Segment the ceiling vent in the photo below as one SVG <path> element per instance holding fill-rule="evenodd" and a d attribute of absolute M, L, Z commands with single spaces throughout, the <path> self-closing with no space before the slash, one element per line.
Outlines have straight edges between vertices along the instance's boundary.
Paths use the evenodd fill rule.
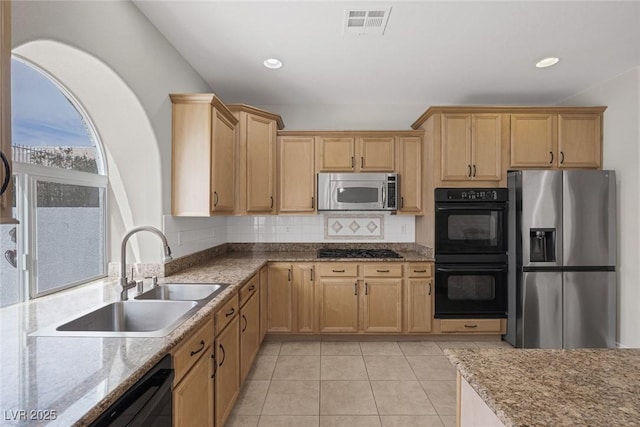
<path fill-rule="evenodd" d="M 346 34 L 365 35 L 383 35 L 387 24 L 391 9 L 391 7 L 373 7 L 369 8 L 346 9 L 345 13 L 345 26 L 344 30 Z"/>

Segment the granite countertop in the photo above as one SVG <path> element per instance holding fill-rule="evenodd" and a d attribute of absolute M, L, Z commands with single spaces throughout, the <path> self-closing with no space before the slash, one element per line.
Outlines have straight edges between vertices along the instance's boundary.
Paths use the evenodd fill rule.
<path fill-rule="evenodd" d="M 627 426 L 640 425 L 640 349 L 585 349 L 563 350 L 525 349 L 447 349 L 445 353 L 464 378 L 506 426 Z"/>
<path fill-rule="evenodd" d="M 231 295 L 268 261 L 297 262 L 318 262 L 316 251 L 269 251 L 265 252 L 231 252 L 178 272 L 161 280 L 165 282 L 218 282 L 231 284 L 227 288 L 171 333 L 161 338 L 109 338 L 57 336 L 30 336 L 32 332 L 54 325 L 119 299 L 120 289 L 116 278 L 108 278 L 75 288 L 0 309 L 0 425 L 49 425 L 54 426 L 87 425 L 109 406 L 187 335 L 193 331 L 224 303 Z M 401 252 L 402 258 L 393 261 L 433 261 L 419 252 Z M 30 411 L 55 411 L 55 419 L 44 420 L 38 419 L 47 413 Z M 129 293 L 131 299 L 136 295 L 133 288 Z M 383 259 L 365 261 L 391 261 Z"/>

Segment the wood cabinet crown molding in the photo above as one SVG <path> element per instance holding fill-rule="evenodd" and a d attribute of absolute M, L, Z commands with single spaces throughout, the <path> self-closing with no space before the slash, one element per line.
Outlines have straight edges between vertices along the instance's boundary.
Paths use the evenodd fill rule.
<path fill-rule="evenodd" d="M 411 126 L 412 129 L 419 129 L 430 116 L 439 113 L 512 113 L 516 114 L 521 113 L 590 113 L 601 114 L 606 110 L 607 106 L 513 106 L 482 106 L 463 105 L 459 106 L 430 106 Z"/>
<path fill-rule="evenodd" d="M 402 137 L 416 136 L 420 137 L 424 135 L 424 131 L 420 129 L 416 129 L 414 130 L 333 130 L 329 131 L 315 130 L 278 130 L 277 135 L 280 136 L 294 136 L 307 137 L 311 136 L 326 137 L 391 137 L 395 136 Z"/>
<path fill-rule="evenodd" d="M 230 111 L 235 112 L 244 112 L 265 118 L 276 122 L 278 130 L 282 130 L 285 126 L 282 117 L 278 114 L 277 114 L 245 104 L 226 104 Z"/>
<path fill-rule="evenodd" d="M 223 103 L 215 94 L 203 93 L 177 94 L 169 94 L 172 104 L 210 104 L 226 119 L 234 126 L 238 124 L 238 119 L 233 114 L 226 104 Z"/>

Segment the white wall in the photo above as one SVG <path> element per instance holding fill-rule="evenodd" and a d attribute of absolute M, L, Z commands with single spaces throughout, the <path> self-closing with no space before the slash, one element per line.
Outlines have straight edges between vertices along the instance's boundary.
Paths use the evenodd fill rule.
<path fill-rule="evenodd" d="M 210 88 L 173 47 L 131 2 L 23 1 L 12 3 L 13 47 L 18 47 L 23 55 L 49 71 L 47 65 L 56 62 L 50 49 L 35 49 L 44 45 L 57 46 L 62 55 L 57 58 L 58 74 L 52 72 L 78 99 L 94 122 L 107 152 L 110 180 L 110 260 L 117 260 L 120 239 L 128 228 L 143 224 L 162 227 L 162 213 L 170 213 L 171 107 L 168 92 L 209 92 Z M 140 262 L 157 262 L 161 254 L 161 248 L 153 235 L 132 239 L 130 260 Z"/>
<path fill-rule="evenodd" d="M 637 306 L 640 302 L 640 287 L 638 279 L 640 275 L 640 228 L 638 224 L 640 215 L 640 68 L 636 68 L 605 82 L 585 90 L 563 101 L 564 105 L 603 105 L 608 107 L 604 115 L 604 137 L 603 168 L 615 170 L 617 177 L 618 205 L 618 228 L 619 232 L 618 251 L 618 342 L 624 347 L 640 347 L 640 311 Z"/>

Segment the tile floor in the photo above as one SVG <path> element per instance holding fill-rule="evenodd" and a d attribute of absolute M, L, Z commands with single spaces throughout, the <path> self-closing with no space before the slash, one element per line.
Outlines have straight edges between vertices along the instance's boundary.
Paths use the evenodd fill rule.
<path fill-rule="evenodd" d="M 230 427 L 312 427 L 410 427 L 414 426 L 443 427 L 455 426 L 456 400 L 455 385 L 456 371 L 443 354 L 443 349 L 458 347 L 511 347 L 504 342 L 494 341 L 471 342 L 423 341 L 356 342 L 306 341 L 287 342 L 265 341 L 262 346 L 226 425 Z"/>

